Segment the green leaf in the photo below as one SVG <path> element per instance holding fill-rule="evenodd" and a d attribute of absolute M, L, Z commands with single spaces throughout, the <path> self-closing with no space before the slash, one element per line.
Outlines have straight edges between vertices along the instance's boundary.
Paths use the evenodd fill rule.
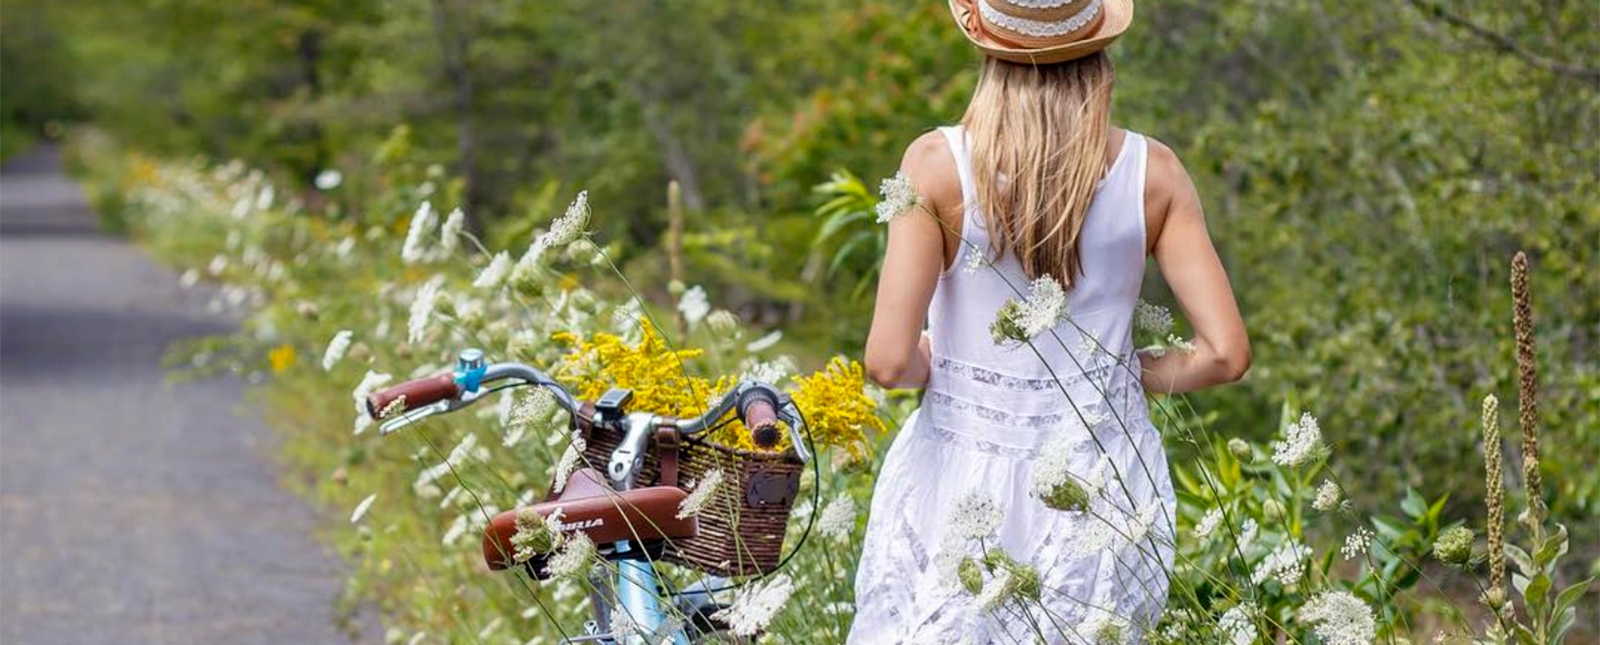
<path fill-rule="evenodd" d="M 1408 487 L 1401 505 L 1401 509 L 1410 517 L 1414 519 L 1424 518 L 1427 514 L 1428 505 L 1425 499 L 1414 489 Z"/>

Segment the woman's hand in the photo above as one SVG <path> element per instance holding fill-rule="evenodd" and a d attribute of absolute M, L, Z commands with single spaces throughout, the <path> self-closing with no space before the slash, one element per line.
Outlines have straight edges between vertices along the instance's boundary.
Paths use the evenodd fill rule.
<path fill-rule="evenodd" d="M 1249 340 L 1226 273 L 1209 236 L 1199 198 L 1192 181 L 1176 155 L 1166 146 L 1150 138 L 1146 188 L 1147 222 L 1153 219 L 1152 252 L 1166 281 L 1195 332 L 1194 351 L 1168 350 L 1158 357 L 1144 351 L 1139 355 L 1144 372 L 1142 380 L 1147 391 L 1162 393 L 1187 392 L 1241 379 L 1252 360 Z"/>

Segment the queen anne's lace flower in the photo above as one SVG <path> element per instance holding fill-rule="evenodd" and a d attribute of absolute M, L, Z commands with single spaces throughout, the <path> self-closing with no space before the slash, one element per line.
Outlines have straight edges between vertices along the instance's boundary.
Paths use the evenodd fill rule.
<path fill-rule="evenodd" d="M 1253 542 L 1259 531 L 1259 523 L 1253 518 L 1247 518 L 1241 522 L 1239 535 L 1237 539 L 1237 548 L 1242 550 L 1250 546 Z"/>
<path fill-rule="evenodd" d="M 697 285 L 690 288 L 679 298 L 678 308 L 685 320 L 691 328 L 696 327 L 710 313 L 710 305 L 706 293 L 703 288 Z"/>
<path fill-rule="evenodd" d="M 1341 499 L 1341 493 L 1338 485 L 1328 479 L 1324 479 L 1318 489 L 1312 504 L 1313 508 L 1319 511 L 1326 512 L 1332 511 L 1339 506 Z"/>
<path fill-rule="evenodd" d="M 1052 276 L 1042 275 L 1032 282 L 1029 296 L 1023 300 L 1008 300 L 1000 309 L 990 329 L 996 344 L 1002 344 L 1008 341 L 1026 342 L 1057 325 L 1066 318 L 1066 294 L 1059 282 Z"/>
<path fill-rule="evenodd" d="M 1322 442 L 1322 437 L 1317 419 L 1307 412 L 1302 415 L 1299 421 L 1289 425 L 1284 431 L 1284 440 L 1273 442 L 1273 461 L 1281 466 L 1288 467 L 1300 466 L 1323 456 L 1326 449 Z"/>
<path fill-rule="evenodd" d="M 366 399 L 373 392 L 392 381 L 392 376 L 386 373 L 382 373 L 369 370 L 352 391 L 352 397 L 354 401 L 356 411 L 363 416 L 367 415 Z"/>
<path fill-rule="evenodd" d="M 362 500 L 354 509 L 350 518 L 351 524 L 357 524 L 362 520 L 376 500 L 377 494 L 373 493 Z"/>
<path fill-rule="evenodd" d="M 752 357 L 745 360 L 740 366 L 741 380 L 752 381 L 770 384 L 777 384 L 793 375 L 798 367 L 795 359 L 791 356 L 784 355 L 769 361 L 761 361 Z"/>
<path fill-rule="evenodd" d="M 1345 560 L 1355 560 L 1363 556 L 1367 551 L 1374 536 L 1366 527 L 1359 527 L 1355 532 L 1346 537 L 1344 544 L 1340 551 Z"/>
<path fill-rule="evenodd" d="M 950 525 L 955 534 L 968 539 L 980 539 L 989 535 L 999 526 L 1004 516 L 1004 511 L 993 498 L 975 489 L 956 501 L 949 518 Z"/>
<path fill-rule="evenodd" d="M 1193 534 L 1197 539 L 1204 540 L 1210 537 L 1218 527 L 1224 518 L 1224 514 L 1220 508 L 1213 507 L 1197 522 L 1193 530 Z"/>
<path fill-rule="evenodd" d="M 453 254 L 459 243 L 459 239 L 465 229 L 465 213 L 459 208 L 455 208 L 450 212 L 441 228 L 440 246 L 438 250 L 439 257 L 446 258 Z"/>
<path fill-rule="evenodd" d="M 344 357 L 352 342 L 353 332 L 349 330 L 341 330 L 336 333 L 325 350 L 321 363 L 324 370 L 329 371 Z"/>
<path fill-rule="evenodd" d="M 751 342 L 746 345 L 746 351 L 752 353 L 757 353 L 770 348 L 780 341 L 783 335 L 782 330 L 775 330 Z"/>
<path fill-rule="evenodd" d="M 331 169 L 325 169 L 318 173 L 314 180 L 314 184 L 319 190 L 328 191 L 338 187 L 342 182 L 342 175 L 339 170 Z"/>
<path fill-rule="evenodd" d="M 583 532 L 571 532 L 563 537 L 561 546 L 547 561 L 547 573 L 556 578 L 583 580 L 596 559 L 597 549 L 593 541 Z"/>
<path fill-rule="evenodd" d="M 787 602 L 795 587 L 787 574 L 779 574 L 764 582 L 754 583 L 738 591 L 731 606 L 713 614 L 712 618 L 726 622 L 734 635 L 748 637 L 756 635 L 766 627 Z"/>
<path fill-rule="evenodd" d="M 718 467 L 708 472 L 681 503 L 677 515 L 677 519 L 684 519 L 699 514 L 710 502 L 725 476 L 724 472 Z"/>
<path fill-rule="evenodd" d="M 408 342 L 415 344 L 419 343 L 424 339 L 427 327 L 433 315 L 439 293 L 444 281 L 443 276 L 437 276 L 422 285 L 418 290 L 411 304 L 408 322 Z"/>
<path fill-rule="evenodd" d="M 406 264 L 412 264 L 425 260 L 427 256 L 426 241 L 427 237 L 432 231 L 435 224 L 436 214 L 432 207 L 431 202 L 424 201 L 414 213 L 409 223 L 407 235 L 402 248 L 402 261 Z"/>
<path fill-rule="evenodd" d="M 710 313 L 706 318 L 706 324 L 712 332 L 720 337 L 734 337 L 740 333 L 738 316 L 724 309 L 719 309 Z"/>
<path fill-rule="evenodd" d="M 883 180 L 880 187 L 881 201 L 876 205 L 877 222 L 881 224 L 892 220 L 918 204 L 919 197 L 909 177 L 903 171 L 896 173 L 893 177 Z"/>
<path fill-rule="evenodd" d="M 1256 612 L 1254 604 L 1244 603 L 1235 606 L 1224 612 L 1218 621 L 1217 628 L 1221 635 L 1227 638 L 1227 645 L 1255 645 L 1258 633 L 1253 617 Z"/>
<path fill-rule="evenodd" d="M 1252 576 L 1252 583 L 1260 584 L 1270 579 L 1275 579 L 1285 586 L 1293 586 L 1303 578 L 1306 568 L 1306 560 L 1311 554 L 1310 548 L 1293 541 L 1283 543 L 1279 548 L 1268 555 L 1258 566 Z"/>
<path fill-rule="evenodd" d="M 817 527 L 820 534 L 839 539 L 848 539 L 855 526 L 856 514 L 856 508 L 854 500 L 847 494 L 841 494 L 824 508 L 819 518 Z"/>
<path fill-rule="evenodd" d="M 1371 645 L 1376 637 L 1376 625 L 1372 610 L 1366 603 L 1346 590 L 1323 591 L 1305 603 L 1296 614 L 1300 620 L 1314 625 L 1314 632 L 1321 640 L 1329 645 Z"/>
<path fill-rule="evenodd" d="M 1150 333 L 1158 337 L 1165 337 L 1171 333 L 1173 326 L 1173 317 L 1170 311 L 1162 306 L 1147 302 L 1141 299 L 1137 302 L 1134 312 L 1134 323 L 1137 328 Z"/>
<path fill-rule="evenodd" d="M 1001 568 L 983 585 L 980 592 L 976 597 L 975 602 L 982 611 L 993 611 L 1010 600 L 1016 595 L 1017 587 L 1017 578 L 1009 568 Z"/>
<path fill-rule="evenodd" d="M 1073 455 L 1072 448 L 1075 443 L 1070 436 L 1063 435 L 1047 444 L 1040 458 L 1035 462 L 1029 493 L 1050 508 L 1057 510 L 1082 512 L 1088 509 L 1091 499 L 1090 493 L 1077 481 L 1071 470 Z"/>
<path fill-rule="evenodd" d="M 1084 624 L 1080 631 L 1095 645 L 1126 645 L 1129 641 L 1130 635 L 1130 623 L 1126 618 L 1100 608 L 1093 608 L 1089 618 Z"/>
<path fill-rule="evenodd" d="M 555 522 L 559 522 L 559 510 L 548 519 L 532 507 L 524 507 L 517 510 L 515 517 L 516 530 L 512 537 L 511 542 L 514 549 L 513 557 L 516 562 L 524 562 L 534 557 L 548 553 L 557 547 L 561 534 L 551 526 Z"/>

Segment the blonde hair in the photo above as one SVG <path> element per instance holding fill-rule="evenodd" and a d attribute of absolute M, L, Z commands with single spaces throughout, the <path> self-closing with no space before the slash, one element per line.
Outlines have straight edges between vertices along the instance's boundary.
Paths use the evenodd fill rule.
<path fill-rule="evenodd" d="M 972 163 L 978 201 L 984 206 L 994 254 L 1014 253 L 1029 278 L 1050 275 L 1068 287 L 1081 270 L 1079 246 L 1080 233 L 1098 184 L 1107 170 L 1106 152 L 1114 71 L 1109 55 L 1102 52 L 1060 64 L 1028 65 L 987 58 L 977 88 L 961 123 L 972 136 Z"/>

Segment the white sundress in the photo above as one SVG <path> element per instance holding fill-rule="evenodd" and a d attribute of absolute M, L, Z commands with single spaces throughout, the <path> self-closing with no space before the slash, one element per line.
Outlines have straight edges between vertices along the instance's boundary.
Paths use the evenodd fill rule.
<path fill-rule="evenodd" d="M 1109 624 L 1134 644 L 1159 620 L 1169 589 L 1175 500 L 1161 439 L 1149 419 L 1130 331 L 1146 259 L 1144 192 L 1148 144 L 1132 131 L 1096 192 L 1081 232 L 1081 273 L 1068 293 L 1068 320 L 1033 340 L 1044 361 L 1028 347 L 997 347 L 988 328 L 1005 300 L 1027 293 L 1029 282 L 1011 254 L 974 270 L 970 255 L 988 250 L 983 209 L 976 201 L 967 136 L 957 126 L 941 128 L 955 158 L 965 203 L 961 250 L 939 281 L 930 306 L 931 375 L 921 403 L 893 442 L 878 476 L 855 586 L 857 613 L 848 642 L 853 645 L 1035 643 L 1038 629 L 1049 643 L 1095 643 Z M 950 532 L 952 507 L 975 490 L 991 497 L 1005 513 L 999 528 L 982 544 L 1035 567 L 1042 581 L 1041 600 L 1024 611 L 1015 603 L 985 612 L 955 580 L 954 565 L 962 555 L 978 555 L 978 542 L 957 540 Z M 1088 482 L 1106 482 L 1087 512 L 1051 510 L 1030 494 L 1033 471 L 1047 449 L 1069 461 L 1071 474 Z"/>

